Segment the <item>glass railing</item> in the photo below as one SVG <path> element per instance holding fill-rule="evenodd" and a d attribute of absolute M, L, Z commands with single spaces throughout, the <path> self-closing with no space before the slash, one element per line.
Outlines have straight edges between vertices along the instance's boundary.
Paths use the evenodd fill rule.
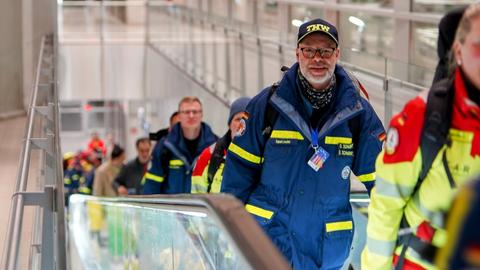
<path fill-rule="evenodd" d="M 118 198 L 100 198 L 73 194 L 70 198 L 69 215 L 70 259 L 72 269 L 291 269 L 286 262 L 251 216 L 244 209 L 242 204 L 231 196 L 224 195 L 200 197 L 178 196 Z"/>
<path fill-rule="evenodd" d="M 203 196 L 189 197 L 185 196 L 148 198 L 144 197 L 118 198 L 103 198 L 81 195 L 71 195 L 70 200 L 68 224 L 70 244 L 69 253 L 71 269 L 283 269 L 289 269 L 288 265 L 257 224 L 243 208 L 240 202 L 227 195 Z M 367 194 L 361 192 L 351 194 L 355 231 L 350 256 L 342 269 L 360 269 L 360 256 L 365 244 L 367 218 L 366 213 L 369 199 Z"/>

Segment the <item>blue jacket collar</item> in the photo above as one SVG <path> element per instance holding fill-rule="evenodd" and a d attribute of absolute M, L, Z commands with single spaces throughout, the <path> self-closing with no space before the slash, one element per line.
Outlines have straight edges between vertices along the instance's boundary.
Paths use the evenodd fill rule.
<path fill-rule="evenodd" d="M 191 157 L 187 148 L 184 138 L 180 123 L 178 123 L 172 127 L 172 129 L 165 139 L 168 144 L 174 147 L 176 151 L 183 155 L 191 164 L 195 157 Z M 195 156 L 198 156 L 201 152 L 201 151 L 212 143 L 216 141 L 217 137 L 216 136 L 211 129 L 210 126 L 203 122 L 201 124 L 200 138 L 198 142 L 197 152 L 196 150 Z"/>

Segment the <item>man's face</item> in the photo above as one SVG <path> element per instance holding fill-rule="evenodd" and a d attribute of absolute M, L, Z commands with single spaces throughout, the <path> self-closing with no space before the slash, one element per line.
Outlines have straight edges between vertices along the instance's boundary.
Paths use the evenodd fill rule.
<path fill-rule="evenodd" d="M 140 142 L 137 148 L 138 157 L 141 163 L 146 163 L 149 161 L 150 157 L 151 144 L 150 143 L 145 141 L 146 142 Z"/>
<path fill-rule="evenodd" d="M 242 118 L 245 117 L 246 113 L 244 112 L 240 112 L 236 114 L 235 114 L 231 121 L 229 125 L 230 133 L 231 131 L 232 138 L 236 136 L 239 132 L 241 130 L 245 128 L 244 126 L 243 126 L 245 122 L 241 121 Z"/>
<path fill-rule="evenodd" d="M 323 89 L 328 86 L 333 75 L 337 61 L 339 57 L 339 50 L 336 46 L 335 42 L 326 35 L 319 33 L 312 33 L 303 39 L 296 50 L 296 57 L 303 75 L 315 89 Z M 314 52 L 313 57 L 309 52 L 316 49 L 323 49 L 323 58 L 319 51 Z"/>
<path fill-rule="evenodd" d="M 184 129 L 186 128 L 189 129 L 196 128 L 200 127 L 203 115 L 202 111 L 202 107 L 199 102 L 194 101 L 196 102 L 185 102 L 180 105 L 179 111 L 181 127 Z"/>

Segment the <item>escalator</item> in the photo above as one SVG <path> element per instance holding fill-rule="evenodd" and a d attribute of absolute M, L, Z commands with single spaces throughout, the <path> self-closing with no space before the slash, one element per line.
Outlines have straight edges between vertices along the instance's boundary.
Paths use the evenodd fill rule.
<path fill-rule="evenodd" d="M 149 197 L 103 198 L 73 194 L 70 199 L 68 219 L 69 253 L 71 269 L 290 269 L 289 265 L 238 200 L 228 195 L 204 196 L 159 196 Z"/>

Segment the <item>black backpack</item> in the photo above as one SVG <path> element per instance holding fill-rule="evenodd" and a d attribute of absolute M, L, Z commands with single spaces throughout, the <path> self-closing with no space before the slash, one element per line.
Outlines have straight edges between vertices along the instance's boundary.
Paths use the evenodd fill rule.
<path fill-rule="evenodd" d="M 208 186 L 207 191 L 209 193 L 211 189 L 211 185 L 213 181 L 215 174 L 220 166 L 221 164 L 225 162 L 225 150 L 227 149 L 231 142 L 231 134 L 229 130 L 225 135 L 216 142 L 214 149 L 211 156 L 207 173 L 208 182 Z"/>

